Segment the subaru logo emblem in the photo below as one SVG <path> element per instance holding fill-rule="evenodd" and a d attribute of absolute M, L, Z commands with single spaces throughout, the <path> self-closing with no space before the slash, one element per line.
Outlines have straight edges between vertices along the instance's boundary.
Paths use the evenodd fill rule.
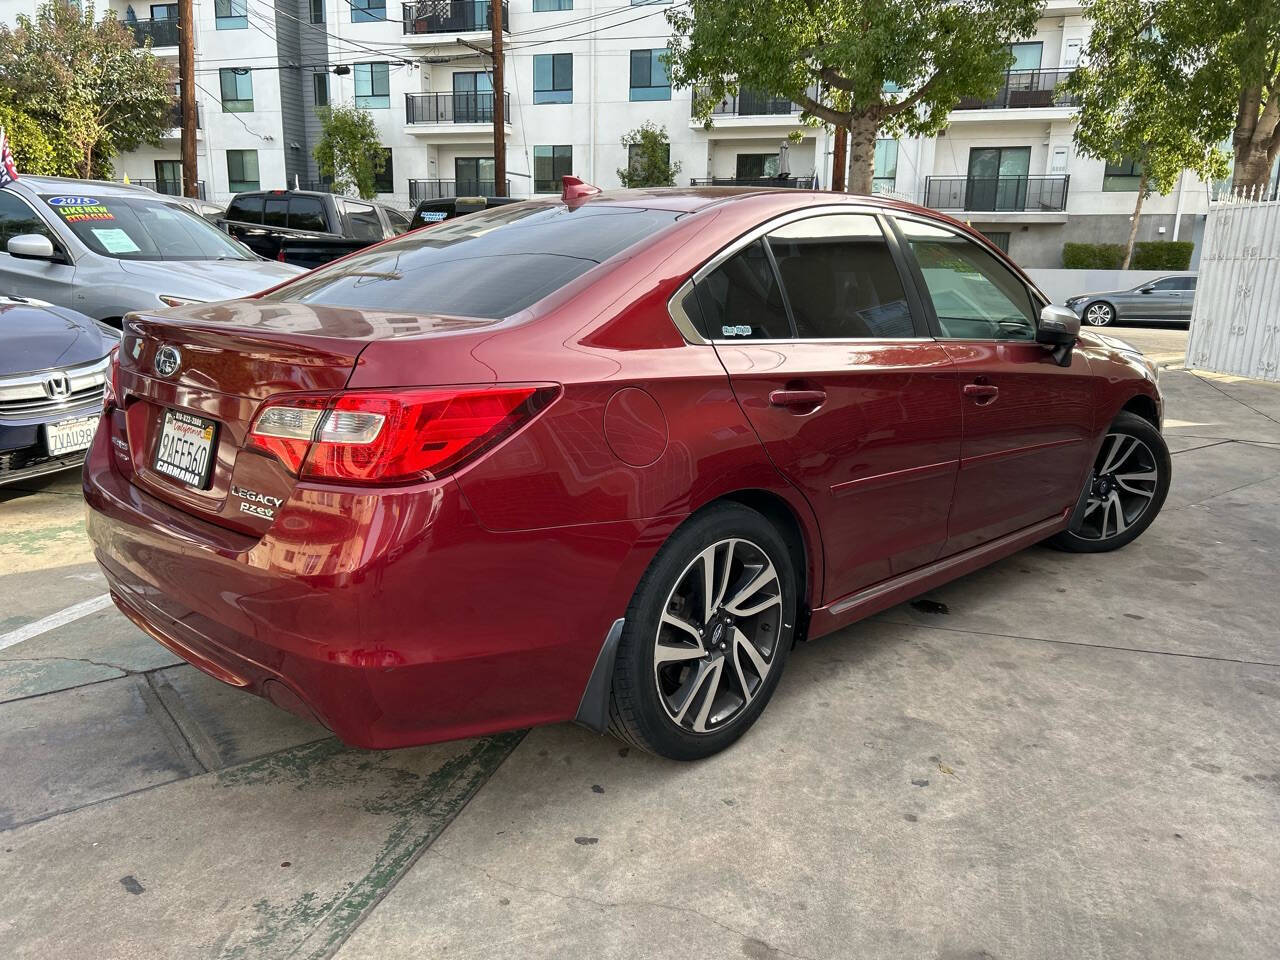
<path fill-rule="evenodd" d="M 44 389 L 48 397 L 52 399 L 63 399 L 70 395 L 70 383 L 65 373 L 57 372 L 45 378 L 44 383 Z"/>
<path fill-rule="evenodd" d="M 157 351 L 154 361 L 154 368 L 157 374 L 163 377 L 171 377 L 179 368 L 181 360 L 181 355 L 177 348 L 169 345 L 164 345 Z"/>

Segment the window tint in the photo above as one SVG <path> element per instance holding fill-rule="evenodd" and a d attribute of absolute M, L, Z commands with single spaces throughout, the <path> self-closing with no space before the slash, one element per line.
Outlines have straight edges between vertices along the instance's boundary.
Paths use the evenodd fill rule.
<path fill-rule="evenodd" d="M 541 300 L 601 262 L 640 241 L 649 239 L 673 223 L 677 214 L 669 211 L 587 205 L 571 210 L 561 205 L 524 204 L 506 205 L 449 220 L 427 230 L 416 231 L 307 274 L 266 297 L 271 301 L 313 303 L 366 309 L 490 318 L 507 317 Z"/>
<path fill-rule="evenodd" d="M 916 333 L 902 283 L 881 229 L 873 216 L 864 214 L 841 214 L 808 218 L 785 225 L 768 235 L 768 242 L 777 263 L 799 337 L 823 339 L 911 337 Z"/>
<path fill-rule="evenodd" d="M 260 195 L 244 195 L 233 198 L 228 206 L 226 214 L 227 219 L 248 223 L 261 224 L 262 220 L 264 198 Z"/>
<path fill-rule="evenodd" d="M 703 335 L 713 339 L 788 339 L 792 335 L 779 283 L 763 242 L 755 241 L 696 283 L 699 296 Z"/>
<path fill-rule="evenodd" d="M 394 210 L 388 209 L 384 209 L 385 213 L 394 235 L 399 235 L 404 233 L 410 229 L 411 225 L 407 217 Z"/>
<path fill-rule="evenodd" d="M 1193 289 L 1190 283 L 1191 278 L 1181 277 L 1165 277 L 1147 285 L 1158 291 L 1179 291 Z"/>
<path fill-rule="evenodd" d="M 263 225 L 272 227 L 286 227 L 289 201 L 287 197 L 268 197 L 265 202 Z"/>
<path fill-rule="evenodd" d="M 950 338 L 1035 340 L 1036 327 L 1029 292 L 1024 284 L 991 254 L 974 242 L 949 230 L 908 220 L 900 220 L 899 224 L 918 263 L 938 320 L 941 335 Z"/>
<path fill-rule="evenodd" d="M 10 191 L 0 190 L 0 253 L 5 252 L 5 246 L 12 237 L 27 234 L 38 234 L 56 241 L 49 229 L 24 201 Z"/>
<path fill-rule="evenodd" d="M 345 205 L 346 209 L 346 216 L 351 237 L 355 239 L 377 240 L 382 238 L 382 228 L 375 208 L 369 205 L 347 201 Z"/>
<path fill-rule="evenodd" d="M 289 228 L 323 232 L 328 231 L 328 226 L 323 201 L 318 197 L 294 195 L 289 199 L 288 224 Z"/>

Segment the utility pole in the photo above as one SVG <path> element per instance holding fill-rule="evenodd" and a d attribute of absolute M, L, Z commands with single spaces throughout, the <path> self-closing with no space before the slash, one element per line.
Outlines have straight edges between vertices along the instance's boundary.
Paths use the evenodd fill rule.
<path fill-rule="evenodd" d="M 179 0 L 179 76 L 181 123 L 182 190 L 185 197 L 197 197 L 198 172 L 196 150 L 198 119 L 195 93 L 194 60 L 194 33 L 193 0 Z"/>
<path fill-rule="evenodd" d="M 495 187 L 495 196 L 503 197 L 507 196 L 506 183 L 506 156 L 505 137 L 503 27 L 502 17 L 503 9 L 502 0 L 489 0 L 491 17 L 492 81 L 494 102 L 493 107 L 493 139 Z M 189 4 L 191 0 L 184 0 Z"/>
<path fill-rule="evenodd" d="M 833 162 L 831 182 L 831 190 L 835 192 L 844 192 L 846 188 L 847 158 L 848 132 L 846 128 L 838 125 L 834 128 L 835 140 L 833 154 Z"/>

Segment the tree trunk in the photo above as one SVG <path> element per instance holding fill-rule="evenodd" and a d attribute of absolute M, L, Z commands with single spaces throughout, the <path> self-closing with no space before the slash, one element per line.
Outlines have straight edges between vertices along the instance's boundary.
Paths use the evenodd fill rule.
<path fill-rule="evenodd" d="M 1235 131 L 1233 135 L 1234 160 L 1232 190 L 1240 195 L 1261 194 L 1270 181 L 1271 165 L 1280 149 L 1280 97 L 1273 96 L 1264 103 L 1261 87 L 1253 86 L 1242 89 Z"/>
<path fill-rule="evenodd" d="M 1141 211 L 1147 190 L 1148 174 L 1144 171 L 1140 179 L 1137 199 L 1132 219 L 1132 223 L 1125 254 L 1121 267 L 1122 271 L 1129 269 L 1136 241 Z"/>
<path fill-rule="evenodd" d="M 1270 175 L 1271 159 L 1265 146 L 1251 140 L 1236 151 L 1234 162 L 1232 182 L 1232 192 L 1242 195 L 1248 195 L 1255 192 L 1260 194 L 1267 185 Z"/>
<path fill-rule="evenodd" d="M 848 131 L 844 126 L 836 126 L 833 132 L 834 144 L 832 170 L 831 191 L 841 192 L 845 190 L 847 166 Z"/>
<path fill-rule="evenodd" d="M 874 170 L 874 156 L 878 127 L 876 120 L 870 117 L 854 115 L 849 128 L 850 138 L 847 187 L 847 193 L 869 195 L 873 192 Z"/>

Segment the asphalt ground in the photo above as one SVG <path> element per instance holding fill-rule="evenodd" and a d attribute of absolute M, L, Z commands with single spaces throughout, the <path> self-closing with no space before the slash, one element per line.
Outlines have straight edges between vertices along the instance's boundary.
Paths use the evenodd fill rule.
<path fill-rule="evenodd" d="M 666 762 L 570 725 L 394 752 L 347 749 L 316 727 L 207 678 L 154 644 L 103 600 L 105 588 L 85 539 L 77 476 L 0 490 L 0 957 L 223 958 L 617 957 L 1272 958 L 1280 938 L 1280 598 L 1280 386 L 1176 370 L 1186 331 L 1114 329 L 1161 360 L 1175 476 L 1164 512 L 1143 538 L 1113 555 L 1073 556 L 1035 547 L 837 634 L 799 646 L 763 719 L 731 750 L 697 765 Z"/>

